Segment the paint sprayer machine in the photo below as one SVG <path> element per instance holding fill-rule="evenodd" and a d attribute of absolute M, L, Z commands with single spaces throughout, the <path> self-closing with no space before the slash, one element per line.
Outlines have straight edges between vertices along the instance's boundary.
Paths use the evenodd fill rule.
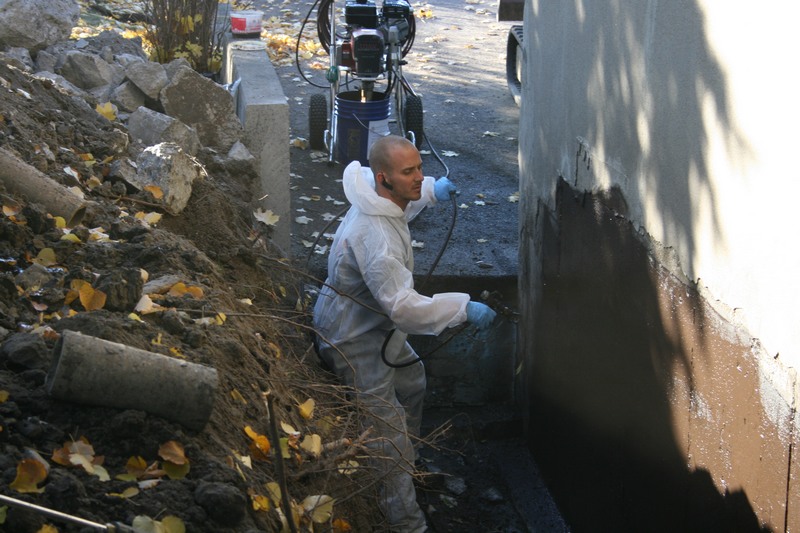
<path fill-rule="evenodd" d="M 395 119 L 401 134 L 420 147 L 423 139 L 423 113 L 421 100 L 404 77 L 402 71 L 406 55 L 413 45 L 416 27 L 413 11 L 407 0 L 384 0 L 379 8 L 373 0 L 346 0 L 343 12 L 343 25 L 333 0 L 318 0 L 317 32 L 320 43 L 329 55 L 331 63 L 325 76 L 330 85 L 330 99 L 323 94 L 311 95 L 309 112 L 309 140 L 312 148 L 320 150 L 327 149 L 329 163 L 359 160 L 365 165 L 368 148 L 375 139 L 388 133 L 393 104 Z"/>

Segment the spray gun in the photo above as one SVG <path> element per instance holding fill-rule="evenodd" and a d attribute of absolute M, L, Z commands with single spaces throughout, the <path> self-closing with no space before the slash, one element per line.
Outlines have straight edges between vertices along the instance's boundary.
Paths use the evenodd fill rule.
<path fill-rule="evenodd" d="M 28 510 L 41 514 L 58 521 L 84 527 L 93 528 L 94 530 L 109 533 L 144 533 L 139 530 L 127 525 L 116 522 L 112 523 L 104 524 L 94 522 L 30 503 L 3 495 L 0 495 L 0 504 L 6 504 L 10 506 Z"/>
<path fill-rule="evenodd" d="M 520 314 L 504 303 L 502 294 L 497 291 L 491 291 L 483 290 L 480 296 L 483 301 L 496 312 L 500 315 L 503 316 L 511 322 L 516 324 L 519 320 Z"/>

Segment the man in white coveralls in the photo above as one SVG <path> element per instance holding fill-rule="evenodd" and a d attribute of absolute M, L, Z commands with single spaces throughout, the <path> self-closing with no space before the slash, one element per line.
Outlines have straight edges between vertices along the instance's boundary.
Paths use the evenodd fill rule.
<path fill-rule="evenodd" d="M 440 293 L 427 298 L 414 290 L 412 249 L 408 221 L 428 205 L 448 199 L 455 186 L 446 178 L 423 177 L 421 157 L 414 144 L 402 137 L 390 135 L 379 139 L 370 148 L 368 157 L 370 168 L 364 168 L 356 160 L 346 167 L 343 178 L 345 195 L 352 206 L 335 234 L 328 262 L 328 277 L 315 306 L 314 319 L 320 356 L 344 383 L 355 390 L 355 400 L 366 410 L 373 437 L 379 437 L 380 474 L 386 476 L 381 490 L 381 504 L 391 531 L 401 533 L 419 533 L 427 530 L 425 518 L 417 502 L 412 476 L 415 452 L 409 435 L 418 436 L 426 384 L 425 369 L 406 339 L 408 334 L 438 335 L 445 329 L 468 321 L 480 328 L 488 327 L 496 313 L 483 303 L 471 301 L 466 293 Z M 383 347 L 391 331 L 390 343 Z"/>

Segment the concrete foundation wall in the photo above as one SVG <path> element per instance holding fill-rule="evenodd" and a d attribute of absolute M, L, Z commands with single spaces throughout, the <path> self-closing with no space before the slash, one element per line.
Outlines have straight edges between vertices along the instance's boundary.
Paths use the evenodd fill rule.
<path fill-rule="evenodd" d="M 800 34 L 790 28 L 800 13 L 792 3 L 620 1 L 572 2 L 527 0 L 525 12 L 525 60 L 520 125 L 520 353 L 526 356 L 520 379 L 532 445 L 556 499 L 575 531 L 787 531 L 800 529 L 798 461 L 795 449 L 798 438 L 796 367 L 800 366 L 800 330 L 796 326 L 794 303 L 800 296 L 800 248 L 795 246 L 792 202 L 800 185 L 800 173 L 790 165 L 794 129 L 800 117 L 789 70 L 779 66 L 800 43 Z"/>
<path fill-rule="evenodd" d="M 409 341 L 416 352 L 423 358 L 428 384 L 425 405 L 431 407 L 483 406 L 491 405 L 512 407 L 514 403 L 514 375 L 516 364 L 516 318 L 511 310 L 517 310 L 517 281 L 516 277 L 472 278 L 464 277 L 452 278 L 444 276 L 430 280 L 431 284 L 423 287 L 422 292 L 427 295 L 445 292 L 468 292 L 475 301 L 481 301 L 481 293 L 486 292 L 491 293 L 500 314 L 491 327 L 484 331 L 477 331 L 473 325 L 463 329 L 447 329 L 439 337 L 426 336 L 410 336 Z M 522 419 L 515 413 L 510 413 L 515 420 Z M 417 280 L 417 287 L 425 281 Z"/>

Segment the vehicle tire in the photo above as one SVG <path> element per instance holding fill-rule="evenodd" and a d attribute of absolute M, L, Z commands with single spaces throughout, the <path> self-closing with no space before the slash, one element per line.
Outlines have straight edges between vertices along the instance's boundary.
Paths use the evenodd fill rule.
<path fill-rule="evenodd" d="M 326 97 L 322 94 L 313 94 L 310 99 L 309 114 L 309 143 L 311 148 L 315 150 L 325 150 L 325 145 L 324 138 L 328 123 L 328 106 Z"/>
<path fill-rule="evenodd" d="M 518 107 L 521 103 L 522 82 L 524 63 L 524 50 L 523 46 L 524 38 L 523 26 L 519 25 L 515 25 L 510 28 L 507 41 L 506 62 L 506 74 L 508 87 Z"/>
<path fill-rule="evenodd" d="M 415 137 L 415 144 L 418 149 L 422 147 L 424 132 L 423 127 L 423 110 L 421 98 L 415 95 L 406 95 L 404 114 L 404 124 L 407 132 L 413 132 Z"/>

